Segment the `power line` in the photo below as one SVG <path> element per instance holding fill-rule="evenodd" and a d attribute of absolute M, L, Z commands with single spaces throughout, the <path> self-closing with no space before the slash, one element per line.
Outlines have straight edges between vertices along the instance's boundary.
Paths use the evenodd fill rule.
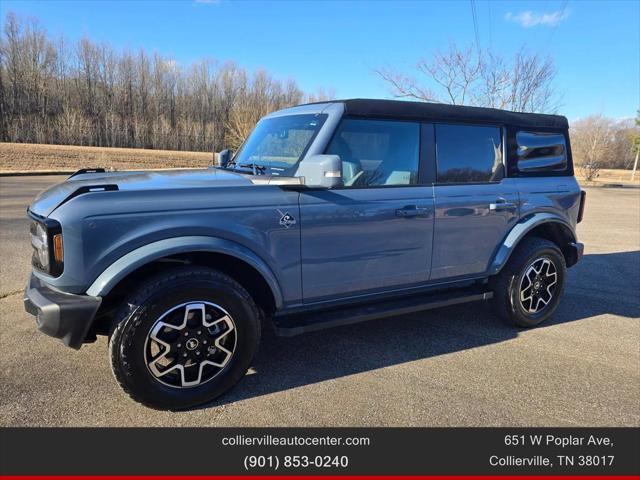
<path fill-rule="evenodd" d="M 489 40 L 490 48 L 492 48 L 492 22 L 491 1 L 493 0 L 487 0 L 488 11 L 488 15 L 489 35 Z"/>
<path fill-rule="evenodd" d="M 476 11 L 475 0 L 470 0 L 470 3 L 472 16 L 474 28 L 476 44 L 478 51 L 479 53 L 480 51 L 480 42 L 478 29 L 478 25 Z"/>
<path fill-rule="evenodd" d="M 562 20 L 564 16 L 568 2 L 570 0 L 563 0 L 563 3 L 561 4 L 560 15 L 560 19 L 552 28 L 548 39 L 544 50 L 548 50 L 551 45 L 553 38 L 559 24 Z"/>

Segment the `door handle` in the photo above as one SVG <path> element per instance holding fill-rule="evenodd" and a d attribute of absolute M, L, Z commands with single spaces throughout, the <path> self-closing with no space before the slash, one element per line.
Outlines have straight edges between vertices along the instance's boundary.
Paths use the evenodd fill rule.
<path fill-rule="evenodd" d="M 497 199 L 496 203 L 490 203 L 489 206 L 489 210 L 492 211 L 500 211 L 515 210 L 517 206 L 516 205 L 516 204 L 511 202 L 507 202 L 505 198 L 500 198 L 498 199 Z"/>
<path fill-rule="evenodd" d="M 407 217 L 428 216 L 430 211 L 426 208 L 422 208 L 415 205 L 407 206 L 401 209 L 396 209 L 396 216 L 401 217 Z"/>

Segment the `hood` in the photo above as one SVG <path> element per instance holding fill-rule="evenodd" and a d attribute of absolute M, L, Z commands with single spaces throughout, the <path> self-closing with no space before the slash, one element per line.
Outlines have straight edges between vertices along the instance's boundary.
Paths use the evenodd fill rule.
<path fill-rule="evenodd" d="M 247 176 L 237 173 L 213 169 L 195 170 L 147 171 L 141 172 L 107 172 L 78 174 L 71 177 L 64 182 L 53 186 L 38 195 L 29 208 L 35 214 L 46 217 L 52 213 L 60 204 L 76 195 L 94 190 L 126 190 L 133 191 L 190 188 L 208 188 L 220 186 L 229 186 L 252 185 L 251 181 Z"/>

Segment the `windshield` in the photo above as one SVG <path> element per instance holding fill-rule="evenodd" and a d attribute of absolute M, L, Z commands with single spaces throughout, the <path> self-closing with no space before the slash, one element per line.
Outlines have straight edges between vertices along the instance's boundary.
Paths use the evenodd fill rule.
<path fill-rule="evenodd" d="M 328 115 L 316 114 L 305 114 L 268 118 L 261 120 L 234 157 L 233 164 L 233 169 L 250 169 L 257 173 L 267 173 L 273 175 L 294 176 L 297 165 L 326 119 Z"/>

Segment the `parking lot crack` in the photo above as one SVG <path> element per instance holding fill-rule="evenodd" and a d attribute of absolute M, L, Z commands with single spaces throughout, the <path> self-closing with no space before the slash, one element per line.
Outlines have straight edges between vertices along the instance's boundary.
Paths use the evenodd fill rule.
<path fill-rule="evenodd" d="M 0 294 L 0 299 L 3 299 L 8 297 L 22 292 L 24 290 L 22 289 L 18 289 L 16 290 Z"/>

